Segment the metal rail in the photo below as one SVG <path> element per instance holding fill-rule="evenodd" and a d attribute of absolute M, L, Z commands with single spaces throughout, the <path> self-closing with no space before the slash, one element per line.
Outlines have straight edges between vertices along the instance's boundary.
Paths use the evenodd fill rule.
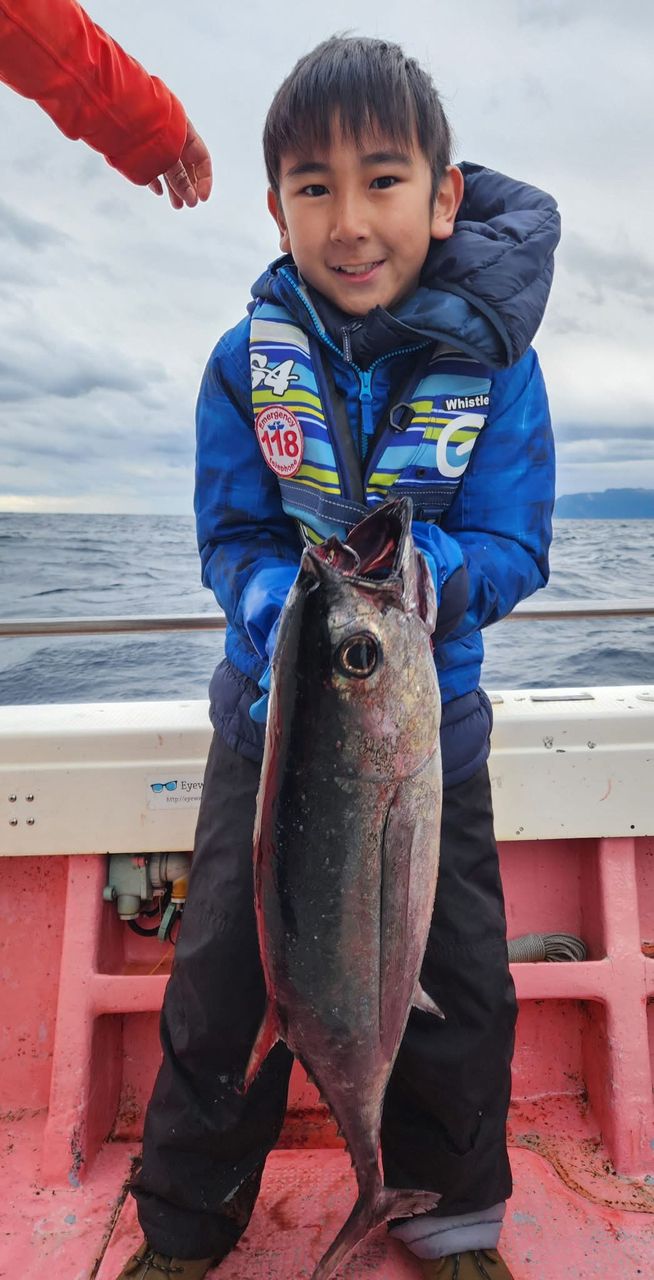
<path fill-rule="evenodd" d="M 14 619 L 0 621 L 0 637 L 52 636 L 73 635 L 93 635 L 123 633 L 213 630 L 224 630 L 226 626 L 225 615 L 203 614 L 165 615 L 145 616 L 37 619 Z"/>
<path fill-rule="evenodd" d="M 633 616 L 648 617 L 654 616 L 654 597 L 643 600 L 615 599 L 592 601 L 579 599 L 541 601 L 531 600 L 521 602 L 505 620 L 512 621 L 558 620 L 592 618 L 613 618 Z"/>
<path fill-rule="evenodd" d="M 202 614 L 79 618 L 26 619 L 22 618 L 0 620 L 0 637 L 12 637 L 115 634 L 121 633 L 224 630 L 227 624 L 224 614 Z M 511 622 L 558 621 L 598 618 L 654 617 L 654 597 L 643 600 L 615 599 L 592 601 L 581 599 L 555 600 L 536 602 L 530 600 L 520 603 L 506 620 Z"/>

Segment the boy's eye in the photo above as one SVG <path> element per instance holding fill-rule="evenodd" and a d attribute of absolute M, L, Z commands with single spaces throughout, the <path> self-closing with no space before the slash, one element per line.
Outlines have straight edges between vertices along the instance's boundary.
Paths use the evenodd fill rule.
<path fill-rule="evenodd" d="M 302 193 L 310 197 L 316 197 L 321 196 L 327 192 L 327 188 L 322 184 L 309 184 L 302 189 Z"/>
<path fill-rule="evenodd" d="M 395 176 L 389 175 L 384 175 L 374 179 L 371 185 L 377 189 L 388 189 L 397 184 L 398 180 Z"/>

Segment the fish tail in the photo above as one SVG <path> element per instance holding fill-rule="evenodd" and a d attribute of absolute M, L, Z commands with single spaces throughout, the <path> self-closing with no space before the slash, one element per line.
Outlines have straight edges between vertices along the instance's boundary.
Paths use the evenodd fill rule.
<path fill-rule="evenodd" d="M 404 1218 L 433 1210 L 441 1198 L 439 1194 L 430 1191 L 398 1189 L 384 1187 L 379 1177 L 376 1182 L 369 1185 L 360 1195 L 349 1217 L 331 1245 L 319 1262 L 310 1280 L 328 1280 L 347 1256 L 366 1235 L 371 1230 L 391 1218 Z"/>

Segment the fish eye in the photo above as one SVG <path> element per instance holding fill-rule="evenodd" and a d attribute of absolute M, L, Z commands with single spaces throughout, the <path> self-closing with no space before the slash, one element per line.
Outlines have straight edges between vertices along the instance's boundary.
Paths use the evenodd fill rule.
<path fill-rule="evenodd" d="M 349 637 L 341 644 L 336 652 L 336 666 L 345 676 L 360 678 L 366 678 L 373 674 L 381 658 L 381 649 L 374 637 L 368 633 L 361 633 Z"/>

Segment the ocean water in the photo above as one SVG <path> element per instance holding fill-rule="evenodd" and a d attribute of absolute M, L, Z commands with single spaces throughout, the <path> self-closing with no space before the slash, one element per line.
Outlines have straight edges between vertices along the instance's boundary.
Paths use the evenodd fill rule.
<path fill-rule="evenodd" d="M 51 618 L 217 612 L 212 595 L 201 586 L 192 517 L 0 514 L 0 617 Z M 204 698 L 212 671 L 223 654 L 224 636 L 219 632 L 176 632 L 95 637 L 0 638 L 0 704 L 119 700 Z M 490 689 L 502 688 L 654 683 L 654 618 L 549 622 L 503 622 L 487 629 L 483 684 Z M 654 521 L 561 521 L 556 522 L 551 559 L 551 580 L 546 593 L 548 599 L 585 598 L 589 600 L 654 597 Z"/>

